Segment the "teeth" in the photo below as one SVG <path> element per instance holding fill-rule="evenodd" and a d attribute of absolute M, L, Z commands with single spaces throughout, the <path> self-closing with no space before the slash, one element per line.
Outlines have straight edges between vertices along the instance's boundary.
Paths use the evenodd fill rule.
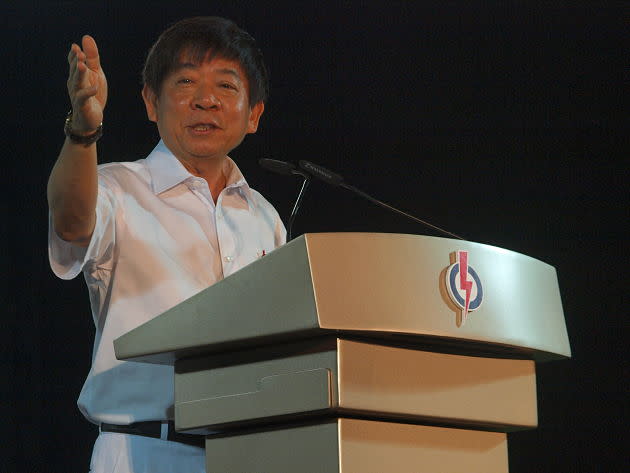
<path fill-rule="evenodd" d="M 198 125 L 194 127 L 195 132 L 196 131 L 207 131 L 212 128 L 214 128 L 214 126 L 210 125 Z"/>

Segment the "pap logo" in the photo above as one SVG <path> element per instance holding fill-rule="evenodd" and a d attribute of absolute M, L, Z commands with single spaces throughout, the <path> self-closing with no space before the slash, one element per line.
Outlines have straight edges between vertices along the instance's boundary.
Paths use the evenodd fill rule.
<path fill-rule="evenodd" d="M 468 313 L 478 309 L 481 305 L 483 300 L 483 290 L 480 278 L 472 267 L 468 265 L 468 251 L 456 251 L 456 257 L 455 262 L 448 267 L 445 274 L 445 284 L 450 298 L 453 302 L 461 311 L 458 327 L 464 325 L 468 317 Z"/>

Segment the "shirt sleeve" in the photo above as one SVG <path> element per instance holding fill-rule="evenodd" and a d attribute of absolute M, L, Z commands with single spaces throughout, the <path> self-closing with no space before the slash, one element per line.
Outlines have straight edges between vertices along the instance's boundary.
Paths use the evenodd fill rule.
<path fill-rule="evenodd" d="M 106 266 L 111 263 L 116 233 L 116 223 L 117 201 L 115 197 L 115 186 L 111 180 L 106 178 L 99 173 L 98 194 L 96 208 L 96 220 L 95 227 L 88 246 L 80 247 L 64 240 L 59 237 L 53 228 L 52 217 L 49 212 L 48 244 L 49 260 L 51 268 L 55 275 L 62 279 L 70 280 L 78 275 L 88 263 L 94 263 L 98 265 Z"/>

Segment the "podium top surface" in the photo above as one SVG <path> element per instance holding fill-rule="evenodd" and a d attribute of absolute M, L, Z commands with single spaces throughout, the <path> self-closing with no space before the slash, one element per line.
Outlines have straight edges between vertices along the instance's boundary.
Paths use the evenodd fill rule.
<path fill-rule="evenodd" d="M 566 357 L 571 355 L 555 269 L 546 263 L 512 251 L 477 243 L 429 236 L 373 233 L 322 233 L 303 235 L 114 341 L 117 358 L 169 364 L 182 357 L 267 344 L 330 333 L 355 335 L 392 341 L 443 343 L 450 346 L 465 345 L 497 349 L 540 360 Z M 463 313 L 467 297 L 470 313 Z"/>

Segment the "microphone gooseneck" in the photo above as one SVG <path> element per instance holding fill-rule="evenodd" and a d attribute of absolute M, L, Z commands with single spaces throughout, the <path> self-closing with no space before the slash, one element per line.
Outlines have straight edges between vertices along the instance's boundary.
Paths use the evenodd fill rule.
<path fill-rule="evenodd" d="M 266 158 L 259 159 L 259 164 L 266 169 L 273 172 L 284 175 L 299 175 L 304 179 L 299 193 L 290 216 L 287 232 L 287 241 L 292 240 L 292 226 L 304 195 L 310 181 L 311 175 L 333 186 L 340 187 L 349 190 L 375 204 L 389 210 L 399 214 L 443 234 L 461 240 L 465 239 L 460 236 L 396 208 L 375 198 L 355 187 L 344 182 L 343 177 L 321 166 L 305 160 L 300 160 L 299 163 L 300 170 L 292 163 Z"/>
<path fill-rule="evenodd" d="M 373 197 L 355 187 L 344 182 L 343 177 L 323 167 L 304 160 L 300 160 L 299 165 L 303 170 L 329 184 L 334 186 L 338 186 L 351 191 L 360 196 L 382 207 L 404 216 L 416 222 L 426 226 L 443 234 L 453 237 L 457 239 L 464 240 L 462 237 L 419 218 L 400 210 Z"/>
<path fill-rule="evenodd" d="M 299 176 L 303 178 L 302 185 L 290 215 L 287 227 L 287 241 L 292 241 L 292 228 L 293 224 L 311 178 L 311 175 L 296 168 L 294 164 L 278 160 L 267 158 L 259 158 L 259 164 L 264 168 L 270 171 L 283 175 L 288 175 Z"/>

